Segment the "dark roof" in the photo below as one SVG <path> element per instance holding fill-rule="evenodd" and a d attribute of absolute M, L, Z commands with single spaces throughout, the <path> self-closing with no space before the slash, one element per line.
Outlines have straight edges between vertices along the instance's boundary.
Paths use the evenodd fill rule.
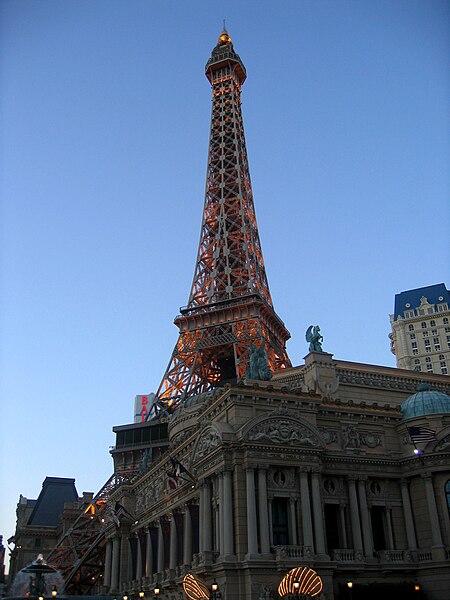
<path fill-rule="evenodd" d="M 75 479 L 68 478 L 46 477 L 43 483 L 42 488 L 28 522 L 28 526 L 56 526 L 59 524 L 61 515 L 66 502 L 73 502 L 78 500 L 78 495 L 75 485 Z"/>
<path fill-rule="evenodd" d="M 405 310 L 418 308 L 420 305 L 420 298 L 425 296 L 430 304 L 436 304 L 444 302 L 450 303 L 450 294 L 444 283 L 440 283 L 431 286 L 423 287 L 411 290 L 405 291 L 395 295 L 394 319 L 396 320 L 398 316 L 403 316 Z M 439 297 L 443 297 L 443 300 L 439 300 Z M 410 304 L 410 307 L 406 307 L 406 304 Z"/>

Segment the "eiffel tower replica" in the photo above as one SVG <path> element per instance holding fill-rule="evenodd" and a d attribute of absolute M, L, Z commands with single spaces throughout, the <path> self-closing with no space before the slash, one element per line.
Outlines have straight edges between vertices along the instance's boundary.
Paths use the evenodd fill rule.
<path fill-rule="evenodd" d="M 285 346 L 290 334 L 274 311 L 265 270 L 256 220 L 241 109 L 241 88 L 246 78 L 246 70 L 239 56 L 234 50 L 232 40 L 225 27 L 204 69 L 212 88 L 212 109 L 205 199 L 199 246 L 193 281 L 188 304 L 173 321 L 179 327 L 179 337 L 163 379 L 156 394 L 158 406 L 171 413 L 188 398 L 245 377 L 251 352 L 262 347 L 272 371 L 291 366 Z"/>

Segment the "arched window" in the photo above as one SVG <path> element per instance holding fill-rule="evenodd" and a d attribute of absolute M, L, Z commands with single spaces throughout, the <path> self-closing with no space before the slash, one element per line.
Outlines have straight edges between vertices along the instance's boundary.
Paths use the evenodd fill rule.
<path fill-rule="evenodd" d="M 447 481 L 444 488 L 446 496 L 448 513 L 450 518 L 450 480 L 447 480 Z"/>

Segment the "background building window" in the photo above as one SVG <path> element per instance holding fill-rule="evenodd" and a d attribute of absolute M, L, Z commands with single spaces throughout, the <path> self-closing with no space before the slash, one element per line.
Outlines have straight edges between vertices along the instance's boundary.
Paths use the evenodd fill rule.
<path fill-rule="evenodd" d="M 411 323 L 409 326 L 409 331 L 414 331 L 414 327 Z"/>
<path fill-rule="evenodd" d="M 425 329 L 426 329 L 427 325 L 426 322 L 422 322 L 421 325 L 422 328 Z"/>
<path fill-rule="evenodd" d="M 430 323 L 431 327 L 435 327 L 436 325 L 436 324 L 435 320 L 431 320 Z"/>

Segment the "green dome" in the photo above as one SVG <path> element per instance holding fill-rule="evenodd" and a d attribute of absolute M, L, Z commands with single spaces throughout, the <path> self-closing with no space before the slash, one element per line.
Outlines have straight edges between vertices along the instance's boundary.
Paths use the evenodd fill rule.
<path fill-rule="evenodd" d="M 402 402 L 401 406 L 401 410 L 404 420 L 423 415 L 450 413 L 450 396 L 442 392 L 430 390 L 428 384 L 421 384 L 418 388 L 418 392 L 417 392 Z"/>

